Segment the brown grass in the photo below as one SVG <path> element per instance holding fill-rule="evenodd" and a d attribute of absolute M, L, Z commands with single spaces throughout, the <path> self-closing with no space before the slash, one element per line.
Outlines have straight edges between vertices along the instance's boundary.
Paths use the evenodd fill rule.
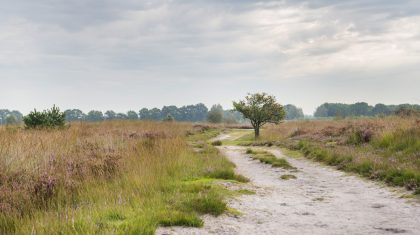
<path fill-rule="evenodd" d="M 152 234 L 159 224 L 171 224 L 201 226 L 203 221 L 196 214 L 220 212 L 225 208 L 221 189 L 210 184 L 211 181 L 194 181 L 209 175 L 239 177 L 232 173 L 234 166 L 210 147 L 200 154 L 195 153 L 187 143 L 187 136 L 203 141 L 209 138 L 207 131 L 211 128 L 183 123 L 168 122 L 112 121 L 113 122 L 72 124 L 69 128 L 56 130 L 27 130 L 19 128 L 0 128 L 0 234 L 27 233 L 47 234 L 70 233 L 103 233 L 110 234 L 119 233 Z M 202 209 L 203 197 L 210 198 L 213 204 Z M 186 184 L 190 179 L 195 182 Z M 180 205 L 189 205 L 188 209 Z M 218 133 L 212 129 L 213 135 Z"/>
<path fill-rule="evenodd" d="M 383 180 L 392 185 L 404 186 L 408 189 L 419 190 L 420 186 L 420 120 L 415 118 L 387 117 L 383 118 L 368 118 L 333 120 L 291 121 L 275 126 L 267 126 L 264 130 L 260 142 L 268 142 L 294 149 L 300 149 L 309 157 L 337 167 L 344 170 L 356 172 L 373 179 Z"/>

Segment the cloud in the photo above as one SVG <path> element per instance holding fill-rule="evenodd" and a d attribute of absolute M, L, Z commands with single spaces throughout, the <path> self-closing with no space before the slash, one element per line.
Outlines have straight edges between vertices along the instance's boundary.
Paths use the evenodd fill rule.
<path fill-rule="evenodd" d="M 164 105 L 173 102 L 178 104 L 200 102 L 230 104 L 224 100 L 236 99 L 243 93 L 257 89 L 278 92 L 273 87 L 280 87 L 282 98 L 303 107 L 309 112 L 326 99 L 339 100 L 338 93 L 330 97 L 321 96 L 304 86 L 320 80 L 318 88 L 315 83 L 311 89 L 326 90 L 331 89 L 340 90 L 352 100 L 358 99 L 351 91 L 339 87 L 336 82 L 350 76 L 360 89 L 364 81 L 374 80 L 380 83 L 396 84 L 395 74 L 403 74 L 415 86 L 420 86 L 420 81 L 412 79 L 420 71 L 414 67 L 420 62 L 420 5 L 416 1 L 364 0 L 343 1 L 335 0 L 233 1 L 181 1 L 171 0 L 137 1 L 132 0 L 110 1 L 84 0 L 64 1 L 42 0 L 36 1 L 14 0 L 0 7 L 0 79 L 7 84 L 0 89 L 1 94 L 19 93 L 28 99 L 38 97 L 28 103 L 7 99 L 8 104 L 26 110 L 52 99 L 45 94 L 50 94 L 65 106 L 117 108 L 108 106 L 110 100 L 120 100 L 126 89 L 130 93 L 118 109 L 132 109 L 136 106 Z M 400 92 L 395 92 L 393 102 L 415 102 Z M 161 94 L 150 105 L 146 97 L 154 94 Z M 205 94 L 210 89 L 219 89 L 223 94 Z M 299 85 L 303 91 L 300 97 L 294 96 Z M 68 98 L 73 96 L 72 88 L 80 92 L 77 98 Z M 17 89 L 13 84 L 20 81 L 21 88 Z M 374 101 L 376 97 L 366 95 L 366 99 Z M 66 94 L 56 94 L 53 89 L 59 90 Z M 91 102 L 92 92 L 98 98 Z M 219 88 L 224 85 L 235 91 Z M 95 87 L 100 89 L 91 92 L 90 87 Z M 177 91 L 185 93 L 176 96 Z M 405 88 L 404 82 L 399 88 Z"/>

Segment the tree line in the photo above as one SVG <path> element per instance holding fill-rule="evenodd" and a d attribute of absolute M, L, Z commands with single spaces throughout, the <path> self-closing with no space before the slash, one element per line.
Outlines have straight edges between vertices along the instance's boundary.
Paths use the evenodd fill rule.
<path fill-rule="evenodd" d="M 13 110 L 11 111 L 7 109 L 0 109 L 0 125 L 11 124 L 16 124 L 22 122 L 23 118 L 23 114 L 20 112 L 16 110 Z"/>
<path fill-rule="evenodd" d="M 116 112 L 112 110 L 104 112 L 97 110 L 92 110 L 86 113 L 79 109 L 68 109 L 64 111 L 66 121 L 93 121 L 116 120 L 153 120 L 158 121 L 167 120 L 171 120 L 191 122 L 199 122 L 208 121 L 214 123 L 241 123 L 246 121 L 241 113 L 233 110 L 226 110 L 219 104 L 212 106 L 209 110 L 203 103 L 193 105 L 189 105 L 178 107 L 173 105 L 169 106 L 164 106 L 160 109 L 155 107 L 150 109 L 144 108 L 140 109 L 138 112 L 131 110 L 125 113 Z M 400 115 L 409 115 L 414 112 L 420 114 L 420 105 L 416 104 L 384 105 L 380 103 L 372 106 L 364 102 L 358 102 L 353 104 L 333 103 L 324 103 L 317 108 L 314 114 L 314 118 L 342 117 L 363 116 L 384 116 L 397 114 Z M 0 109 L 0 125 L 22 123 L 24 114 L 16 110 Z M 305 118 L 302 109 L 291 104 L 283 105 L 286 120 L 295 120 Z"/>
<path fill-rule="evenodd" d="M 396 114 L 403 114 L 409 112 L 416 112 L 420 111 L 420 105 L 414 104 L 387 105 L 380 103 L 372 106 L 364 102 L 358 102 L 353 104 L 333 103 L 325 103 L 319 106 L 314 113 L 314 117 L 318 118 L 329 117 L 340 117 L 363 116 L 384 116 Z"/>
<path fill-rule="evenodd" d="M 110 110 L 104 112 L 97 110 L 92 110 L 86 113 L 79 109 L 68 109 L 64 111 L 65 117 L 65 121 L 69 122 L 74 121 L 93 121 L 116 120 L 153 120 L 157 121 L 168 120 L 184 121 L 189 122 L 199 122 L 208 121 L 214 123 L 241 123 L 245 122 L 245 119 L 241 113 L 233 110 L 226 110 L 219 104 L 211 106 L 210 111 L 203 103 L 193 105 L 189 105 L 178 107 L 173 105 L 169 106 L 164 106 L 160 109 L 158 108 L 141 108 L 138 112 L 131 110 L 125 113 L 117 112 Z M 15 110 L 11 111 L 7 109 L 0 109 L 0 125 L 5 124 L 15 124 L 23 122 L 23 114 Z M 302 109 L 290 104 L 284 106 L 286 113 L 286 119 L 290 120 L 295 119 L 303 119 L 304 117 Z M 39 114 L 36 110 L 34 113 Z"/>

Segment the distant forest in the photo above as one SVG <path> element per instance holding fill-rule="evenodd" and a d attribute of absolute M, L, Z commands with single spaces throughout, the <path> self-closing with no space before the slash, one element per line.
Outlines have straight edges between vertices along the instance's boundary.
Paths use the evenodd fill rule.
<path fill-rule="evenodd" d="M 245 121 L 241 113 L 229 110 L 225 110 L 219 105 L 213 105 L 209 110 L 204 104 L 200 103 L 195 105 L 189 105 L 180 107 L 174 106 L 165 106 L 160 109 L 156 108 L 149 109 L 145 108 L 140 109 L 138 112 L 131 110 L 126 113 L 118 113 L 111 110 L 104 112 L 96 110 L 92 110 L 87 113 L 85 113 L 79 109 L 69 109 L 64 111 L 66 117 L 66 121 L 92 121 L 115 120 L 154 120 L 158 121 L 165 120 L 171 120 L 191 122 L 199 122 L 208 121 L 216 123 L 224 122 L 227 123 L 241 123 Z M 360 102 L 353 104 L 331 103 L 325 103 L 318 107 L 314 114 L 314 118 L 344 117 L 359 116 L 382 116 L 391 115 L 406 110 L 415 110 L 420 112 L 420 105 L 414 104 L 389 105 L 379 104 L 371 106 L 364 102 Z M 15 110 L 11 111 L 7 109 L 0 109 L 0 125 L 7 124 L 16 124 L 22 122 L 23 116 L 21 112 Z M 286 120 L 305 119 L 302 109 L 288 103 L 284 108 L 286 112 Z"/>
<path fill-rule="evenodd" d="M 420 111 L 420 105 L 414 104 L 387 105 L 383 104 L 376 104 L 375 106 L 371 106 L 364 102 L 359 102 L 354 104 L 330 103 L 325 103 L 318 107 L 314 113 L 314 117 L 318 118 L 329 117 L 341 117 L 364 116 L 384 116 L 412 111 Z"/>

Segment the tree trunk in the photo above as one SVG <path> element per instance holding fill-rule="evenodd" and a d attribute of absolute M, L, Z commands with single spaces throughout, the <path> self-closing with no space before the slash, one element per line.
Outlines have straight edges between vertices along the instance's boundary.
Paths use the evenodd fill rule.
<path fill-rule="evenodd" d="M 254 126 L 255 138 L 256 139 L 258 139 L 260 135 L 260 127 L 258 126 Z"/>

